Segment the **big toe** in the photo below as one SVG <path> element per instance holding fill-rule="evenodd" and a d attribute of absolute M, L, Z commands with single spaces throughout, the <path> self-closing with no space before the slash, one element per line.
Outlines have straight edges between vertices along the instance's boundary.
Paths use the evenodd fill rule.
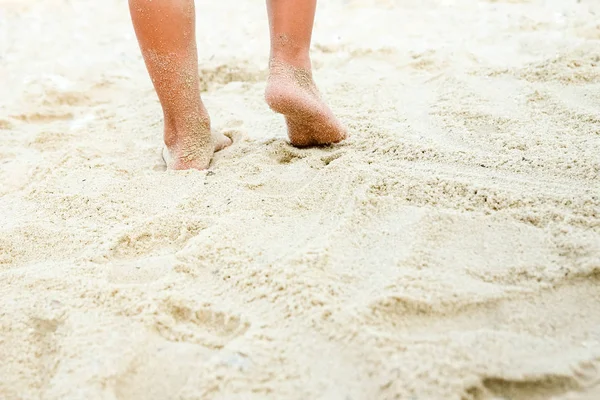
<path fill-rule="evenodd" d="M 223 149 L 231 145 L 232 144 L 232 140 L 228 137 L 222 134 L 222 133 L 214 134 L 214 136 L 215 152 Z"/>

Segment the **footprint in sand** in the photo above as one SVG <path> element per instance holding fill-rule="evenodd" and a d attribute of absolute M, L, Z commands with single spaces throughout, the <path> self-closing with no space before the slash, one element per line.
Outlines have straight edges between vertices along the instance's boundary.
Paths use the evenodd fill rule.
<path fill-rule="evenodd" d="M 215 310 L 209 306 L 202 306 L 198 307 L 191 305 L 184 301 L 169 299 L 162 303 L 157 314 L 153 327 L 158 334 L 168 341 L 195 343 L 213 349 L 221 349 L 232 340 L 246 333 L 250 326 L 248 322 L 244 321 L 238 316 Z"/>
<path fill-rule="evenodd" d="M 104 258 L 111 260 L 121 260 L 137 258 L 141 256 L 145 257 L 162 255 L 166 253 L 174 252 L 183 248 L 189 239 L 195 236 L 201 231 L 209 226 L 209 222 L 203 219 L 191 219 L 187 218 L 183 219 L 175 215 L 170 215 L 165 217 L 153 218 L 147 221 L 139 223 L 126 229 L 115 237 L 105 253 Z"/>
<path fill-rule="evenodd" d="M 13 123 L 6 119 L 0 118 L 0 130 L 10 130 L 14 128 L 14 124 Z"/>
<path fill-rule="evenodd" d="M 544 374 L 534 376 L 520 380 L 495 377 L 486 377 L 481 381 L 481 385 L 468 388 L 465 393 L 473 399 L 482 400 L 504 399 L 521 400 L 538 400 L 563 397 L 568 394 L 575 395 L 569 399 L 588 399 L 587 395 L 589 391 L 598 389 L 598 373 L 597 360 L 583 361 L 574 366 L 572 375 Z"/>
<path fill-rule="evenodd" d="M 58 121 L 64 121 L 73 119 L 73 114 L 69 112 L 65 112 L 55 111 L 47 110 L 49 111 L 44 111 L 28 113 L 11 116 L 15 119 L 24 122 L 41 124 L 50 123 Z"/>
<path fill-rule="evenodd" d="M 211 67 L 207 67 L 201 68 L 199 73 L 201 90 L 205 91 L 217 85 L 225 85 L 231 82 L 261 82 L 265 80 L 267 76 L 267 70 L 263 70 L 255 68 L 250 65 L 246 65 L 238 61 L 237 66 L 235 61 Z"/>

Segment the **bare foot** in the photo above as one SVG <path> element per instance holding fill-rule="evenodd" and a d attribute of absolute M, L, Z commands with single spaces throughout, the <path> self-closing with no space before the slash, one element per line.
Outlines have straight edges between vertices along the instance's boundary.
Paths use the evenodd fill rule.
<path fill-rule="evenodd" d="M 214 153 L 232 144 L 232 140 L 221 133 L 212 132 L 210 128 L 210 120 L 207 118 L 194 124 L 183 133 L 165 125 L 165 146 L 163 149 L 162 155 L 168 169 L 178 170 L 193 169 L 203 170 L 208 168 Z"/>
<path fill-rule="evenodd" d="M 272 110 L 285 116 L 290 140 L 293 145 L 299 147 L 337 143 L 347 137 L 347 132 L 322 99 L 314 82 L 310 70 L 295 67 L 288 64 L 272 61 L 265 96 L 267 103 Z"/>

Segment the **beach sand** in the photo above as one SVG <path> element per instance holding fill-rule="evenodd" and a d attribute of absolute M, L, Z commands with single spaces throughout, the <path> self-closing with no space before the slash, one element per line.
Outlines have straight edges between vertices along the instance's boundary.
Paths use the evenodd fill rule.
<path fill-rule="evenodd" d="M 135 40 L 125 1 L 0 0 L 0 399 L 329 399 L 600 400 L 600 3 L 593 0 L 397 0 L 321 0 L 312 44 L 315 78 L 324 96 L 352 136 L 344 143 L 327 148 L 297 149 L 288 144 L 282 117 L 271 112 L 263 101 L 268 53 L 268 29 L 264 2 L 247 0 L 197 1 L 198 39 L 203 96 L 215 127 L 235 139 L 234 146 L 216 155 L 210 171 L 167 172 L 161 159 L 162 114 Z"/>

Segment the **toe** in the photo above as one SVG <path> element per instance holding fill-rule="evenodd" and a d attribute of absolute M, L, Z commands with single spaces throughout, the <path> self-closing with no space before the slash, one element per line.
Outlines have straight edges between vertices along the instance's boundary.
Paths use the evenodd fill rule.
<path fill-rule="evenodd" d="M 162 150 L 162 157 L 164 162 L 165 162 L 167 169 L 173 169 L 173 168 L 175 161 L 171 153 L 167 147 L 168 146 L 164 146 Z"/>
<path fill-rule="evenodd" d="M 214 138 L 215 147 L 215 151 L 218 151 L 223 149 L 231 145 L 232 144 L 232 140 L 228 137 L 222 134 L 216 134 Z"/>

